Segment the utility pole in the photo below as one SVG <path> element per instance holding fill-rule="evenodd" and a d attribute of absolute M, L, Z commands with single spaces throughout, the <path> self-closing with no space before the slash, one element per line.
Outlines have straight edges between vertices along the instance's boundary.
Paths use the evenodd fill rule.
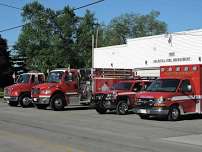
<path fill-rule="evenodd" d="M 92 68 L 94 68 L 94 35 L 92 35 Z"/>
<path fill-rule="evenodd" d="M 97 24 L 96 37 L 96 43 L 95 48 L 98 48 L 98 40 L 99 30 L 99 26 Z"/>

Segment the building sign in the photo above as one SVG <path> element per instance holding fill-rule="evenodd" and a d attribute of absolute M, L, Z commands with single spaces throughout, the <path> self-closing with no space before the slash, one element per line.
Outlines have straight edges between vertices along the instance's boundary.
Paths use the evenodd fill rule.
<path fill-rule="evenodd" d="M 189 57 L 184 57 L 180 58 L 171 58 L 163 59 L 159 59 L 153 60 L 153 63 L 165 63 L 178 62 L 182 62 L 191 61 L 191 58 Z"/>

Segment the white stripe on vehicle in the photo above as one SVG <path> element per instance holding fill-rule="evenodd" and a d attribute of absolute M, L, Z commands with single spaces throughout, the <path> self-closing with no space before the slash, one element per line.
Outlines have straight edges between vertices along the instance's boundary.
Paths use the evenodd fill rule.
<path fill-rule="evenodd" d="M 67 92 L 64 94 L 69 95 L 77 95 L 79 93 L 75 92 Z"/>
<path fill-rule="evenodd" d="M 50 97 L 50 95 L 39 95 L 39 98 Z M 33 98 L 35 98 L 34 96 Z"/>
<path fill-rule="evenodd" d="M 202 96 L 201 95 L 197 95 L 193 96 L 189 95 L 191 96 L 175 96 L 171 98 L 172 101 L 185 100 L 189 100 L 198 99 L 202 99 Z"/>

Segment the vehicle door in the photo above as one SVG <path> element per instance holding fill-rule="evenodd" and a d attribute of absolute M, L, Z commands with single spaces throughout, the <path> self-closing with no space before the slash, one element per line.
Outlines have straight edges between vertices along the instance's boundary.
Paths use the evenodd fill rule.
<path fill-rule="evenodd" d="M 196 101 L 195 97 L 194 90 L 193 86 L 189 79 L 186 79 L 182 81 L 180 87 L 180 95 L 176 98 L 180 105 L 182 106 L 185 113 L 195 112 L 196 110 Z"/>
<path fill-rule="evenodd" d="M 31 89 L 36 83 L 37 77 L 35 75 L 31 74 L 30 77 L 29 87 L 30 91 Z"/>
<path fill-rule="evenodd" d="M 37 77 L 37 81 L 36 79 L 37 82 L 35 83 L 39 84 L 44 83 L 45 79 L 44 75 L 43 74 L 39 74 Z"/>
<path fill-rule="evenodd" d="M 68 72 L 66 72 L 64 78 L 64 83 L 65 83 L 63 87 L 64 87 L 65 93 L 67 95 L 77 95 L 78 93 L 78 84 L 77 79 L 74 73 Z"/>

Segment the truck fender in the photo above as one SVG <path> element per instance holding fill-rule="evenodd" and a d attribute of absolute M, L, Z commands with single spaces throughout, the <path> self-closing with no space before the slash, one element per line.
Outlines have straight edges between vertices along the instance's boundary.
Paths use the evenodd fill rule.
<path fill-rule="evenodd" d="M 170 106 L 170 107 L 175 106 L 179 108 L 180 112 L 180 114 L 182 114 L 183 116 L 184 112 L 183 107 L 181 105 L 177 104 L 173 104 L 171 105 Z"/>
<path fill-rule="evenodd" d="M 116 103 L 118 104 L 119 101 L 126 101 L 129 106 L 130 102 L 130 101 L 128 97 L 126 96 L 119 96 L 117 99 L 118 102 Z"/>

